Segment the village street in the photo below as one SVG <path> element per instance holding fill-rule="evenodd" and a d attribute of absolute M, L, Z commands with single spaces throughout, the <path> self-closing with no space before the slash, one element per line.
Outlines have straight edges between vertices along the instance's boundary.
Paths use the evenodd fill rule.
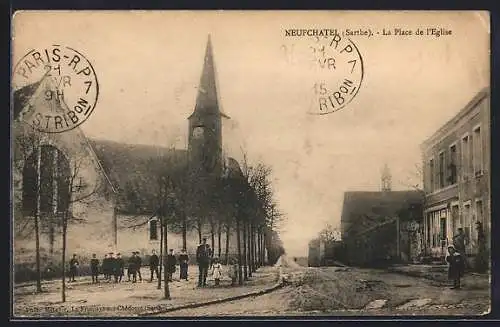
<path fill-rule="evenodd" d="M 465 276 L 463 290 L 451 290 L 446 283 L 379 270 L 338 267 L 307 268 L 294 265 L 288 261 L 287 265 L 281 269 L 288 282 L 286 286 L 273 292 L 256 297 L 252 297 L 211 306 L 176 311 L 157 315 L 162 317 L 181 316 L 307 316 L 386 315 L 480 315 L 488 312 L 490 304 L 490 288 L 487 276 Z"/>
<path fill-rule="evenodd" d="M 195 266 L 191 267 L 190 281 L 175 281 L 169 284 L 172 300 L 163 300 L 163 290 L 158 290 L 156 282 L 108 284 L 91 285 L 87 277 L 81 277 L 80 281 L 69 285 L 66 304 L 60 303 L 60 282 L 56 281 L 45 284 L 46 293 L 33 294 L 34 286 L 16 286 L 15 316 L 107 316 L 124 317 L 129 316 L 158 317 L 225 316 L 281 316 L 390 315 L 478 315 L 488 312 L 490 287 L 486 276 L 469 275 L 464 278 L 464 287 L 460 290 L 451 290 L 446 283 L 381 270 L 344 267 L 301 267 L 285 256 L 273 267 L 262 267 L 242 286 L 231 287 L 228 280 L 224 280 L 221 286 L 215 288 L 212 280 L 207 288 L 196 288 L 197 270 Z M 243 295 L 268 290 L 277 284 L 279 274 L 285 281 L 284 286 L 262 295 L 250 296 L 237 300 L 179 310 L 171 310 L 177 307 Z M 144 270 L 142 275 L 147 277 L 148 272 Z"/>

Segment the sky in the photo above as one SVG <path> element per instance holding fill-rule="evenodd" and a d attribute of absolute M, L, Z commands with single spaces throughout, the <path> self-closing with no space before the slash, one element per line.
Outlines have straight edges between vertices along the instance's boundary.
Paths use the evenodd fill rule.
<path fill-rule="evenodd" d="M 176 12 L 148 11 L 110 12 L 24 12 L 16 14 L 13 24 L 13 63 L 32 49 L 59 43 L 77 49 L 92 63 L 99 82 L 99 98 L 94 112 L 81 126 L 86 136 L 134 144 L 152 144 L 185 148 L 188 130 L 187 119 L 194 109 L 208 34 L 211 34 L 222 110 L 232 118 L 225 123 L 223 139 L 228 153 L 240 161 L 245 151 L 251 164 L 261 162 L 273 167 L 272 184 L 281 211 L 287 216 L 280 233 L 287 252 L 295 256 L 307 256 L 308 244 L 327 223 L 339 228 L 344 191 L 376 191 L 380 189 L 381 169 L 386 162 L 392 173 L 393 190 L 409 189 L 409 185 L 420 184 L 416 166 L 420 164 L 420 144 L 462 108 L 481 89 L 489 85 L 489 18 L 485 12 L 276 12 L 184 11 Z M 340 111 L 326 115 L 311 115 L 312 84 L 315 74 L 302 58 L 312 40 L 306 37 L 285 37 L 285 30 L 290 28 L 369 29 L 373 32 L 398 28 L 411 30 L 431 28 L 444 28 L 453 32 L 449 36 L 351 36 L 363 59 L 364 77 L 358 93 L 351 103 Z M 296 51 L 285 53 L 293 44 Z"/>

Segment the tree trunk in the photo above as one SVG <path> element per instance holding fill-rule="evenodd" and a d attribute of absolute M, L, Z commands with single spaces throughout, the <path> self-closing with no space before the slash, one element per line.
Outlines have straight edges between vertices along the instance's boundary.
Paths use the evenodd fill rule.
<path fill-rule="evenodd" d="M 247 229 L 248 227 L 248 246 L 249 252 L 248 250 L 249 256 L 249 277 L 253 277 L 252 276 L 254 270 L 253 259 L 253 243 L 252 226 L 252 222 L 248 222 Z"/>
<path fill-rule="evenodd" d="M 48 217 L 49 229 L 49 256 L 51 257 L 51 261 L 54 254 L 54 253 L 55 233 L 53 221 L 53 217 Z"/>
<path fill-rule="evenodd" d="M 236 228 L 237 242 L 238 262 L 238 281 L 239 285 L 243 285 L 242 265 L 242 261 L 241 242 L 241 229 L 240 218 L 236 216 Z"/>
<path fill-rule="evenodd" d="M 257 226 L 255 229 L 255 252 L 256 268 L 257 270 L 260 266 L 260 253 L 259 248 L 260 250 L 260 244 L 259 229 Z"/>
<path fill-rule="evenodd" d="M 52 151 L 52 169 L 53 167 L 52 176 L 52 214 L 49 218 L 49 231 L 50 249 L 50 253 L 51 261 L 54 254 L 55 236 L 55 222 L 57 218 L 58 206 L 58 179 L 59 175 L 58 168 L 58 151 L 55 147 Z"/>
<path fill-rule="evenodd" d="M 219 260 L 221 260 L 221 256 L 222 252 L 221 244 L 222 228 L 220 222 L 218 226 L 218 232 L 217 230 L 218 236 L 218 256 Z"/>
<path fill-rule="evenodd" d="M 260 266 L 262 266 L 264 265 L 264 261 L 263 259 L 264 255 L 263 246 L 263 232 L 262 228 L 260 228 L 259 233 L 259 262 Z"/>
<path fill-rule="evenodd" d="M 256 229 L 253 223 L 252 225 L 252 248 L 253 250 L 252 255 L 253 271 L 255 272 L 257 268 L 257 253 L 256 248 L 257 250 L 256 244 L 257 246 L 256 239 Z"/>
<path fill-rule="evenodd" d="M 230 228 L 229 223 L 226 227 L 226 240 L 225 253 L 225 257 L 226 265 L 229 264 L 229 253 L 230 235 Z"/>
<path fill-rule="evenodd" d="M 211 223 L 211 245 L 212 253 L 211 257 L 213 258 L 215 251 L 215 232 L 213 223 Z"/>
<path fill-rule="evenodd" d="M 243 265 L 244 279 L 245 281 L 248 280 L 248 262 L 247 243 L 247 230 L 246 225 L 247 225 L 245 221 L 242 222 L 243 236 Z"/>
<path fill-rule="evenodd" d="M 40 234 L 39 227 L 40 211 L 41 193 L 40 195 L 41 189 L 41 148 L 39 143 L 37 150 L 37 179 L 36 206 L 34 215 L 35 235 L 36 267 L 37 277 L 36 284 L 36 288 L 37 292 L 42 292 L 41 281 L 40 256 Z"/>
<path fill-rule="evenodd" d="M 202 224 L 200 220 L 198 218 L 197 222 L 198 232 L 199 240 L 199 244 L 203 243 L 202 242 Z"/>
<path fill-rule="evenodd" d="M 182 215 L 183 222 L 182 229 L 182 245 L 183 249 L 187 251 L 187 216 L 184 212 Z"/>
<path fill-rule="evenodd" d="M 263 234 L 263 241 L 262 239 L 263 245 L 263 264 L 266 265 L 268 260 L 267 255 L 267 240 L 266 231 L 264 231 Z"/>
<path fill-rule="evenodd" d="M 67 213 L 63 214 L 62 238 L 63 236 L 62 245 L 62 286 L 61 290 L 62 300 L 63 303 L 66 302 L 66 253 L 67 231 Z"/>
<path fill-rule="evenodd" d="M 163 246 L 164 240 L 163 223 L 163 218 L 160 214 L 160 239 L 159 259 L 159 265 L 158 282 L 157 289 L 161 289 L 162 278 L 163 258 Z"/>
<path fill-rule="evenodd" d="M 165 220 L 164 223 L 164 251 L 163 255 L 164 283 L 164 298 L 168 300 L 170 300 L 169 282 L 168 278 L 167 261 L 165 256 L 167 255 L 168 251 L 168 236 L 167 231 L 168 233 L 167 222 L 165 218 L 166 217 L 161 217 Z"/>

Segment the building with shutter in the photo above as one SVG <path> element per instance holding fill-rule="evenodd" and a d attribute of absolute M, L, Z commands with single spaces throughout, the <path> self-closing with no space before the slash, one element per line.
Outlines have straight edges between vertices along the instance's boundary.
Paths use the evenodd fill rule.
<path fill-rule="evenodd" d="M 481 222 L 485 233 L 487 247 L 489 249 L 491 224 L 490 205 L 490 163 L 491 159 L 490 144 L 490 96 L 489 89 L 484 89 L 479 92 L 451 119 L 440 128 L 421 145 L 423 161 L 423 171 L 425 198 L 424 217 L 424 244 L 426 255 L 435 258 L 444 258 L 448 245 L 453 244 L 453 237 L 457 232 L 458 228 L 462 228 L 466 235 L 466 252 L 469 259 L 476 255 L 478 247 L 478 235 L 476 227 L 476 222 Z"/>

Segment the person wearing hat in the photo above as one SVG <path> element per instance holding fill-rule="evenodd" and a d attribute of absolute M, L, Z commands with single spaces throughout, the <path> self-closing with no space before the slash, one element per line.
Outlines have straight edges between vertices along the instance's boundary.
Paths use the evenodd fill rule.
<path fill-rule="evenodd" d="M 176 258 L 174 254 L 174 250 L 173 249 L 169 249 L 169 252 L 167 256 L 167 265 L 168 281 L 171 282 L 173 281 L 173 274 L 175 273 L 176 269 Z"/>
<path fill-rule="evenodd" d="M 115 253 L 112 252 L 108 253 L 108 256 L 107 279 L 110 283 L 111 281 L 112 276 L 114 273 L 114 267 L 115 263 L 114 254 Z"/>
<path fill-rule="evenodd" d="M 115 280 L 116 283 L 117 281 L 118 268 L 118 264 L 117 257 L 112 253 L 110 254 L 109 264 L 110 268 L 109 267 L 110 272 L 109 270 L 110 275 L 109 278 L 110 282 L 113 276 Z"/>
<path fill-rule="evenodd" d="M 121 282 L 124 274 L 124 269 L 125 263 L 123 258 L 122 258 L 120 253 L 117 253 L 117 255 L 115 261 L 115 274 L 114 272 L 115 279 L 115 283 L 120 282 Z"/>
<path fill-rule="evenodd" d="M 136 261 L 136 257 L 135 259 L 136 252 L 134 251 L 128 261 L 128 281 L 130 281 L 130 276 L 132 276 L 132 282 L 135 283 L 137 282 L 137 274 Z"/>
<path fill-rule="evenodd" d="M 450 245 L 448 248 L 448 254 L 446 258 L 449 265 L 448 270 L 448 278 L 453 281 L 453 287 L 450 289 L 460 289 L 461 285 L 460 284 L 460 279 L 464 272 L 465 265 L 464 260 L 460 252 L 457 251 L 454 246 Z"/>
<path fill-rule="evenodd" d="M 210 264 L 211 252 L 210 246 L 206 243 L 207 239 L 203 237 L 202 243 L 197 247 L 196 256 L 196 260 L 198 264 L 199 268 L 199 276 L 198 287 L 206 286 L 206 281 Z"/>
<path fill-rule="evenodd" d="M 105 254 L 104 258 L 103 258 L 101 267 L 103 275 L 105 280 L 108 280 L 109 272 L 109 255 L 107 254 Z"/>
<path fill-rule="evenodd" d="M 140 256 L 139 257 L 140 252 L 138 251 L 136 251 L 135 254 L 134 259 L 135 257 L 135 264 L 136 272 L 139 278 L 139 281 L 142 282 L 141 270 L 142 264 L 142 260 Z"/>
<path fill-rule="evenodd" d="M 73 258 L 70 260 L 69 265 L 69 282 L 75 282 L 75 277 L 77 274 L 77 270 L 79 266 L 79 263 L 77 259 L 77 255 L 75 254 L 73 254 Z"/>
<path fill-rule="evenodd" d="M 95 252 L 93 255 L 92 253 L 92 258 L 90 262 L 92 279 L 92 283 L 99 283 L 99 261 L 97 258 Z"/>
<path fill-rule="evenodd" d="M 150 282 L 152 282 L 154 277 L 154 273 L 156 273 L 156 276 L 159 280 L 159 258 L 154 249 L 152 250 L 152 254 L 149 259 L 149 266 L 151 275 L 150 278 Z"/>
<path fill-rule="evenodd" d="M 453 238 L 453 246 L 460 254 L 465 255 L 465 244 L 466 236 L 464 232 L 463 228 L 458 228 L 457 233 Z"/>

